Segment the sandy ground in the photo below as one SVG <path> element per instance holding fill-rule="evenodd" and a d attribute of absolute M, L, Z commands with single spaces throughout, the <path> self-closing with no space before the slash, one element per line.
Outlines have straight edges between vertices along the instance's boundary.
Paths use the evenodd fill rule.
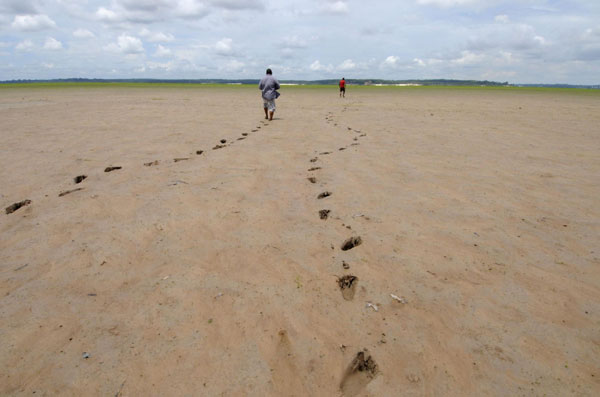
<path fill-rule="evenodd" d="M 600 394 L 600 94 L 492 90 L 349 88 L 346 99 L 338 98 L 336 89 L 283 88 L 275 121 L 266 123 L 256 87 L 202 88 L 114 88 L 0 89 L 0 203 L 3 208 L 27 198 L 32 203 L 0 218 L 0 395 L 138 395 L 451 396 L 512 395 L 592 396 Z M 350 237 L 360 237 L 362 243 L 344 252 L 341 245 Z M 342 291 L 337 277 L 356 276 L 350 287 Z M 320 219 L 319 210 L 330 210 L 327 219 Z M 88 176 L 80 184 L 73 182 L 78 175 Z M 212 150 L 224 138 L 227 146 Z M 107 166 L 123 167 L 106 173 Z"/>

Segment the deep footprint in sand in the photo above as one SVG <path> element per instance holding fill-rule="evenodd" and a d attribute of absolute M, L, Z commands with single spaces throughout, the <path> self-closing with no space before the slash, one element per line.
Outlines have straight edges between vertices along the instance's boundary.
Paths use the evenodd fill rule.
<path fill-rule="evenodd" d="M 226 145 L 219 145 L 219 144 L 215 146 L 211 149 L 214 150 L 226 147 Z"/>
<path fill-rule="evenodd" d="M 189 160 L 189 158 L 174 158 L 174 162 L 178 162 L 182 161 Z"/>
<path fill-rule="evenodd" d="M 320 219 L 325 220 L 327 219 L 331 210 L 325 209 L 319 211 L 319 215 Z"/>
<path fill-rule="evenodd" d="M 357 396 L 377 375 L 379 372 L 377 364 L 367 349 L 364 350 L 357 353 L 357 354 L 346 370 L 340 384 L 340 388 L 344 396 L 349 397 Z"/>
<path fill-rule="evenodd" d="M 318 161 L 318 157 L 317 157 L 310 159 L 310 162 L 314 162 L 313 163 L 317 161 Z"/>
<path fill-rule="evenodd" d="M 144 166 L 154 166 L 159 164 L 159 162 L 160 161 L 156 160 L 155 161 L 144 163 Z"/>
<path fill-rule="evenodd" d="M 201 150 L 197 150 L 196 153 L 196 155 L 200 155 L 205 151 Z"/>
<path fill-rule="evenodd" d="M 85 175 L 78 175 L 80 176 L 76 176 L 74 179 L 75 184 L 79 184 L 80 183 L 88 177 Z"/>
<path fill-rule="evenodd" d="M 320 167 L 313 167 L 307 170 L 310 171 L 314 171 L 319 170 L 322 168 Z"/>
<path fill-rule="evenodd" d="M 120 166 L 109 166 L 111 167 L 106 167 L 104 171 L 105 172 L 110 172 L 115 170 L 119 170 L 123 168 Z"/>
<path fill-rule="evenodd" d="M 327 155 L 332 153 L 327 151 L 325 152 L 321 152 L 320 155 Z"/>
<path fill-rule="evenodd" d="M 352 237 L 344 241 L 344 242 L 341 247 L 342 250 L 345 251 L 349 250 L 362 244 L 362 240 L 360 236 L 355 236 L 357 237 Z"/>
<path fill-rule="evenodd" d="M 328 191 L 321 193 L 317 196 L 317 199 L 321 199 L 331 196 L 332 193 Z"/>
<path fill-rule="evenodd" d="M 309 177 L 307 178 L 312 184 L 313 182 L 313 184 L 317 182 L 317 179 L 314 177 Z"/>
<path fill-rule="evenodd" d="M 340 289 L 342 293 L 343 298 L 348 301 L 353 299 L 358 281 L 358 277 L 351 275 L 347 275 L 342 277 L 338 278 L 337 282 Z"/>
<path fill-rule="evenodd" d="M 26 206 L 32 203 L 32 201 L 28 199 L 13 204 L 7 207 L 6 206 L 5 212 L 6 210 L 6 214 L 10 214 L 16 211 L 22 207 Z"/>
<path fill-rule="evenodd" d="M 244 136 L 248 136 L 248 133 L 243 133 L 240 135 Z"/>

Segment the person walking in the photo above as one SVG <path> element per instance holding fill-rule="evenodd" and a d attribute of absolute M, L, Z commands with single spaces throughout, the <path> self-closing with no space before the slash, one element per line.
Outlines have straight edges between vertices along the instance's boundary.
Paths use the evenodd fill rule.
<path fill-rule="evenodd" d="M 274 113 L 276 109 L 275 103 L 275 99 L 279 97 L 280 93 L 276 91 L 280 89 L 280 85 L 276 78 L 272 77 L 272 72 L 269 67 L 266 71 L 266 76 L 262 78 L 259 84 L 259 88 L 262 92 L 262 96 L 265 115 L 265 119 L 272 121 Z"/>
<path fill-rule="evenodd" d="M 340 97 L 345 97 L 345 89 L 346 85 L 345 78 L 342 78 L 339 83 L 340 93 Z"/>

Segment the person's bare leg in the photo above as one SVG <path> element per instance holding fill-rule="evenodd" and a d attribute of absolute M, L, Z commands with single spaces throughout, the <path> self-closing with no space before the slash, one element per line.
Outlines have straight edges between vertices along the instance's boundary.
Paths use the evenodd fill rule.
<path fill-rule="evenodd" d="M 265 119 L 268 119 L 268 108 L 265 107 L 264 109 L 265 115 Z"/>
<path fill-rule="evenodd" d="M 269 112 L 269 116 L 270 116 L 269 120 L 272 121 L 273 119 L 274 111 L 270 111 L 272 112 Z"/>

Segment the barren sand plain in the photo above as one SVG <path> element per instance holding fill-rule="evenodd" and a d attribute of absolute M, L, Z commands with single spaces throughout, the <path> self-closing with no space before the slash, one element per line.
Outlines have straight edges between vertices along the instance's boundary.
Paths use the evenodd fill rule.
<path fill-rule="evenodd" d="M 600 92 L 514 89 L 370 88 L 349 87 L 346 99 L 340 99 L 335 88 L 282 87 L 275 121 L 265 122 L 257 87 L 145 86 L 76 86 L 68 88 L 0 88 L 0 203 L 3 209 L 24 199 L 32 202 L 0 218 L 0 395 L 199 396 L 506 396 L 592 396 L 600 393 Z M 342 251 L 349 238 L 360 244 Z M 319 211 L 330 210 L 322 220 Z"/>

